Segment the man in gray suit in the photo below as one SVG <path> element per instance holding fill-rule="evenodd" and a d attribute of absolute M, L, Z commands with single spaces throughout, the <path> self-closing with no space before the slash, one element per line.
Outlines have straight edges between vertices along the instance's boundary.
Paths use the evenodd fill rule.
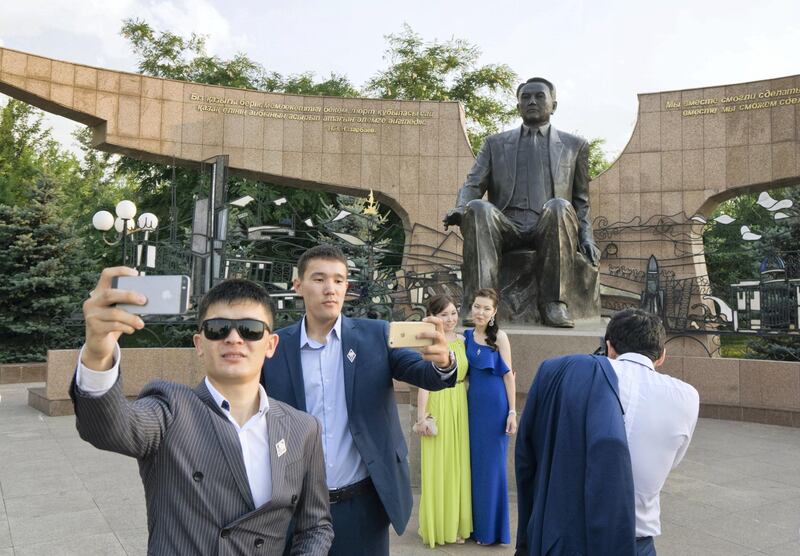
<path fill-rule="evenodd" d="M 517 107 L 523 122 L 521 127 L 490 136 L 485 140 L 458 196 L 457 206 L 444 217 L 444 225 L 460 225 L 463 236 L 463 257 L 464 307 L 469 307 L 478 288 L 499 288 L 499 263 L 502 253 L 522 248 L 535 249 L 539 308 L 543 320 L 548 326 L 574 327 L 569 311 L 570 304 L 585 303 L 583 296 L 567 290 L 568 277 L 578 271 L 579 259 L 584 259 L 596 268 L 601 254 L 595 244 L 589 216 L 588 165 L 589 146 L 585 139 L 556 129 L 550 125 L 550 118 L 557 106 L 555 86 L 546 79 L 535 76 L 519 86 L 517 92 Z M 489 201 L 481 200 L 486 193 Z"/>
<path fill-rule="evenodd" d="M 113 277 L 137 274 L 130 268 L 105 269 L 91 297 L 84 304 L 86 337 L 71 390 L 80 436 L 100 449 L 114 451 L 137 458 L 145 491 L 149 530 L 148 554 L 282 554 L 290 520 L 295 520 L 291 555 L 326 555 L 333 539 L 319 423 L 311 416 L 268 397 L 259 382 L 264 359 L 273 356 L 279 337 L 272 333 L 273 317 L 269 297 L 264 288 L 246 280 L 228 280 L 210 290 L 199 306 L 200 332 L 193 337 L 197 353 L 204 361 L 207 377 L 195 388 L 159 380 L 147 384 L 136 401 L 128 402 L 121 391 L 119 335 L 141 329 L 145 325 L 138 316 L 113 306 L 118 303 L 145 304 L 143 295 L 111 288 Z"/>

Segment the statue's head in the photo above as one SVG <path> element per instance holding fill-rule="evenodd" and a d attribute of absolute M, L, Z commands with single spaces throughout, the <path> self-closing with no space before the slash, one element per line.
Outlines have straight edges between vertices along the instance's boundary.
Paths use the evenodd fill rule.
<path fill-rule="evenodd" d="M 551 116 L 555 111 L 557 106 L 555 86 L 549 81 L 540 77 L 534 77 L 519 85 L 517 92 L 517 107 L 520 115 L 526 125 L 533 126 L 540 126 L 549 122 Z"/>

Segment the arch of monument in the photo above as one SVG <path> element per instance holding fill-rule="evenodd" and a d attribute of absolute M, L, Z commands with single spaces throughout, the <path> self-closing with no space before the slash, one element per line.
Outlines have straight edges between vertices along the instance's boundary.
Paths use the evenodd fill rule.
<path fill-rule="evenodd" d="M 602 272 L 603 285 L 625 287 L 623 275 L 644 274 L 647 258 L 654 254 L 662 265 L 667 265 L 676 279 L 703 278 L 707 275 L 702 241 L 703 223 L 700 217 L 707 217 L 720 202 L 745 192 L 757 192 L 780 186 L 797 185 L 800 180 L 800 146 L 797 123 L 800 118 L 800 76 L 740 84 L 639 95 L 639 113 L 632 137 L 615 163 L 591 183 L 590 197 L 601 249 L 615 243 L 615 257 L 604 258 Z M 649 223 L 654 231 L 664 221 L 677 224 L 666 233 L 658 234 L 636 225 Z M 695 296 L 691 303 L 699 303 L 701 299 Z"/>
<path fill-rule="evenodd" d="M 460 183 L 474 159 L 466 134 L 463 109 L 458 102 L 402 101 L 279 94 L 156 78 L 66 62 L 0 47 L 0 92 L 91 127 L 95 148 L 164 164 L 196 164 L 220 154 L 229 155 L 230 172 L 255 179 L 290 186 L 363 196 L 373 189 L 377 199 L 399 213 L 407 230 L 407 262 L 424 261 L 432 244 L 442 247 L 441 216 L 452 207 Z M 450 232 L 444 241 L 448 250 L 460 253 L 459 236 Z"/>
<path fill-rule="evenodd" d="M 466 137 L 463 109 L 455 102 L 402 101 L 286 95 L 169 80 L 64 62 L 0 47 L 0 92 L 92 127 L 96 148 L 162 163 L 195 164 L 217 155 L 228 154 L 232 172 L 272 183 L 365 196 L 370 189 L 401 216 L 407 229 L 406 261 L 421 266 L 437 248 L 460 253 L 460 236 L 439 233 L 441 217 L 454 205 L 456 193 L 474 159 Z M 669 215 L 695 235 L 702 235 L 702 225 L 690 219 L 697 214 L 708 216 L 718 202 L 742 192 L 794 184 L 800 179 L 800 76 L 749 83 L 639 95 L 638 117 L 631 139 L 617 160 L 590 185 L 591 206 L 600 247 L 617 246 L 616 255 L 601 262 L 601 282 L 608 287 L 627 287 L 611 266 L 644 275 L 650 254 L 669 264 L 676 278 L 700 278 L 706 275 L 701 241 L 690 244 L 689 252 L 676 255 L 673 239 L 651 234 L 636 226 Z M 800 426 L 800 364 L 712 358 L 694 342 L 679 338 L 670 344 L 666 371 L 698 387 L 706 415 L 770 422 Z M 563 351 L 562 335 L 537 343 L 512 341 L 515 361 L 526 361 L 526 370 L 518 375 L 520 396 L 526 392 L 539 361 Z M 51 352 L 43 406 L 64 401 L 75 354 Z M 176 364 L 197 371 L 197 365 L 184 355 L 147 360 L 147 370 L 168 374 Z M 594 335 L 570 343 L 570 350 L 592 351 L 598 341 Z M 146 379 L 144 366 L 141 375 L 132 372 L 127 385 L 133 395 Z"/>

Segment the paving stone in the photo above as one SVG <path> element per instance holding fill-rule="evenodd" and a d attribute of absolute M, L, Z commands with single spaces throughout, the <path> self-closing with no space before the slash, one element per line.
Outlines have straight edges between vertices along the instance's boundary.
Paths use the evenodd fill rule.
<path fill-rule="evenodd" d="M 117 534 L 130 530 L 140 530 L 147 527 L 147 517 L 146 506 L 143 499 L 139 504 L 110 504 L 100 511 L 102 514 L 112 531 Z"/>
<path fill-rule="evenodd" d="M 764 551 L 770 548 L 798 540 L 798 532 L 800 528 L 800 499 L 775 503 L 771 503 L 758 507 L 716 518 L 700 523 L 696 528 L 711 535 L 722 538 L 752 549 Z"/>
<path fill-rule="evenodd" d="M 118 540 L 128 556 L 147 556 L 147 550 L 148 532 L 145 526 L 145 528 L 127 530 L 116 532 L 116 535 Z"/>
<path fill-rule="evenodd" d="M 59 492 L 65 490 L 74 490 L 79 489 L 81 485 L 79 478 L 71 469 L 66 469 L 49 475 L 29 476 L 22 478 L 18 478 L 14 477 L 0 481 L 4 496 L 6 499 L 24 496 L 32 496 Z"/>
<path fill-rule="evenodd" d="M 36 517 L 20 519 L 9 517 L 9 522 L 14 548 L 19 547 L 53 541 L 66 540 L 79 535 L 98 535 L 111 532 L 110 527 L 99 510 L 96 508 L 68 513 L 47 514 Z"/>
<path fill-rule="evenodd" d="M 772 556 L 797 556 L 800 552 L 800 538 L 796 538 L 796 539 L 788 543 L 769 548 L 763 552 Z M 798 537 L 800 537 L 799 533 Z"/>
<path fill-rule="evenodd" d="M 8 548 L 12 548 L 12 543 L 9 529 L 7 519 L 3 515 L 0 519 L 0 554 L 2 554 L 2 549 Z"/>
<path fill-rule="evenodd" d="M 86 535 L 41 543 L 15 546 L 15 556 L 40 556 L 44 555 L 53 556 L 104 556 L 125 555 L 126 553 L 116 536 L 111 533 L 93 535 Z"/>
<path fill-rule="evenodd" d="M 83 489 L 78 490 L 63 491 L 41 495 L 10 498 L 6 500 L 6 509 L 9 520 L 16 520 L 21 521 L 55 515 L 96 509 L 95 500 Z"/>
<path fill-rule="evenodd" d="M 752 554 L 753 549 L 729 541 L 704 532 L 685 527 L 672 529 L 668 527 L 663 529 L 662 535 L 656 538 L 655 546 L 659 556 L 743 556 Z"/>

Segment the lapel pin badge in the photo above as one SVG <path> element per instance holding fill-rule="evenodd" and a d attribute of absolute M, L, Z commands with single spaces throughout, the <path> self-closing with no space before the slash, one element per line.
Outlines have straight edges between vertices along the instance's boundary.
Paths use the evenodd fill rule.
<path fill-rule="evenodd" d="M 285 439 L 281 439 L 276 445 L 275 444 L 277 456 L 280 457 L 285 454 L 287 450 L 286 445 Z"/>
<path fill-rule="evenodd" d="M 352 363 L 353 363 L 356 357 L 356 353 L 351 349 L 350 349 L 347 355 L 348 360 Z"/>

